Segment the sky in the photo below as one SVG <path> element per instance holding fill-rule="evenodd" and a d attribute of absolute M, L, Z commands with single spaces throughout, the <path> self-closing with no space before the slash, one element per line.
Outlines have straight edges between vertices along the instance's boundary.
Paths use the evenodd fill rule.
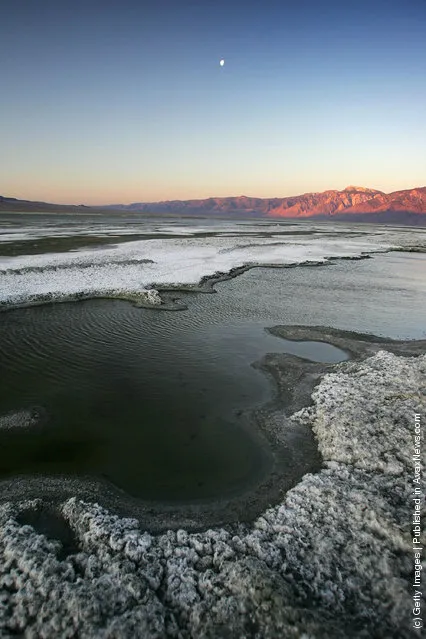
<path fill-rule="evenodd" d="M 16 0 L 0 4 L 0 195 L 33 200 L 94 205 L 238 195 L 274 197 L 359 185 L 389 191 L 426 185 L 426 0 L 314 0 L 245 0 L 71 0 Z"/>

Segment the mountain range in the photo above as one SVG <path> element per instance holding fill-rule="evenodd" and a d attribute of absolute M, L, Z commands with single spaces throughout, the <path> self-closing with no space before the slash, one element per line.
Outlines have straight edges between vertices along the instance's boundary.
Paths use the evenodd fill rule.
<path fill-rule="evenodd" d="M 426 187 L 397 191 L 387 194 L 381 191 L 363 187 L 349 186 L 341 191 L 331 190 L 281 198 L 257 198 L 244 196 L 232 197 L 214 197 L 205 199 L 175 200 L 151 203 L 113 204 L 100 207 L 58 205 L 20 200 L 0 196 L 0 211 L 17 212 L 55 212 L 93 213 L 112 212 L 129 213 L 218 216 L 300 218 L 332 219 L 337 220 L 385 222 L 419 225 L 426 225 Z"/>

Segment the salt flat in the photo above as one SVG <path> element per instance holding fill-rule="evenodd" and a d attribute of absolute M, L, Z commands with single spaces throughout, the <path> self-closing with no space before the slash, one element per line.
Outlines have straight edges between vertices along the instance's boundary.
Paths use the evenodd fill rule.
<path fill-rule="evenodd" d="M 90 296 L 139 297 L 140 301 L 150 302 L 145 290 L 160 287 L 198 284 L 202 278 L 248 265 L 293 265 L 305 262 L 324 262 L 329 258 L 355 258 L 399 247 L 414 247 L 426 234 L 419 230 L 407 233 L 406 229 L 385 229 L 373 226 L 353 227 L 347 225 L 295 224 L 217 222 L 198 226 L 180 223 L 154 224 L 150 221 L 126 224 L 120 222 L 113 226 L 110 222 L 83 225 L 80 219 L 79 224 L 66 227 L 35 225 L 11 232 L 10 226 L 3 226 L 0 232 L 0 305 L 5 306 Z M 43 238 L 55 243 L 57 250 L 40 254 L 25 254 L 25 242 Z M 19 256 L 1 255 L 1 246 L 9 246 L 21 239 Z M 61 251 L 61 239 L 79 238 L 79 249 Z M 99 244 L 88 249 L 81 245 L 82 236 L 90 238 L 95 234 L 99 237 Z M 131 240 L 132 234 L 146 234 L 150 236 L 162 233 L 162 239 Z M 111 240 L 112 235 L 117 235 L 117 244 L 102 245 L 102 238 Z"/>

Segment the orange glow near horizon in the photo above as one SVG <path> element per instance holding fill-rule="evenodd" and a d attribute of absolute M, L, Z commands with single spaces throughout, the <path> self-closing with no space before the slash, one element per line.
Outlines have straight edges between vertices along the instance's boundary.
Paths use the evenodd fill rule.
<path fill-rule="evenodd" d="M 131 188 L 120 190 L 110 184 L 104 189 L 92 189 L 84 188 L 71 191 L 67 188 L 51 188 L 40 186 L 21 188 L 0 190 L 0 195 L 23 200 L 37 201 L 56 204 L 98 206 L 113 204 L 130 204 L 136 202 L 143 202 L 147 203 L 171 200 L 199 200 L 215 197 L 221 198 L 246 196 L 256 198 L 281 198 L 295 196 L 313 192 L 320 192 L 330 190 L 342 190 L 351 184 L 379 190 L 387 193 L 424 186 L 422 183 L 402 183 L 393 185 L 373 184 L 369 183 L 363 184 L 355 180 L 339 184 L 314 184 L 310 187 L 297 184 L 293 187 L 289 185 L 282 189 L 272 188 L 266 191 L 255 192 L 251 189 L 243 189 L 240 184 L 234 188 L 230 187 L 216 191 L 205 189 L 171 187 L 162 189 L 158 187 L 153 193 L 147 189 Z"/>

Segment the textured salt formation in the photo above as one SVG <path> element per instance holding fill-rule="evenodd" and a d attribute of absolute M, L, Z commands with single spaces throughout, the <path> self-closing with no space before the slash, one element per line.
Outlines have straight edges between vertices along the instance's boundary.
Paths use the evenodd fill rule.
<path fill-rule="evenodd" d="M 60 507 L 61 515 L 70 528 L 79 549 L 65 549 L 59 540 L 47 539 L 25 523 L 25 513 L 42 509 L 40 501 L 0 506 L 0 602 L 0 631 L 3 637 L 23 633 L 25 637 L 193 637 L 326 638 L 359 637 L 408 638 L 415 635 L 411 628 L 412 563 L 410 523 L 411 430 L 413 414 L 426 412 L 426 356 L 405 359 L 382 351 L 360 363 L 342 363 L 323 379 L 313 395 L 314 405 L 295 414 L 291 419 L 308 421 L 317 434 L 319 447 L 327 461 L 321 473 L 305 476 L 280 505 L 269 509 L 251 525 L 217 528 L 194 534 L 180 529 L 156 536 L 140 530 L 136 521 L 113 516 L 98 506 L 71 499 Z"/>
<path fill-rule="evenodd" d="M 158 291 L 154 289 L 149 289 L 138 294 L 137 298 L 139 298 L 140 302 L 151 306 L 159 306 L 163 303 L 160 295 Z"/>
<path fill-rule="evenodd" d="M 42 423 L 46 419 L 46 415 L 44 409 L 39 407 L 34 407 L 28 410 L 23 410 L 11 412 L 0 416 L 0 429 L 10 430 L 24 428 L 32 428 L 37 425 Z"/>
<path fill-rule="evenodd" d="M 419 367 L 413 367 L 411 358 L 400 361 L 398 368 L 394 375 L 390 375 L 395 357 L 391 354 L 381 350 L 375 357 L 368 360 L 369 368 L 359 368 L 358 364 L 347 364 L 346 375 L 343 379 L 340 372 L 327 374 L 313 394 L 314 406 L 303 410 L 295 417 L 300 420 L 307 419 L 316 434 L 323 459 L 341 462 L 369 471 L 383 471 L 388 474 L 401 475 L 412 463 L 413 421 L 412 403 L 419 405 L 419 412 L 426 393 L 426 367 L 419 362 Z M 371 386 L 368 408 L 364 404 L 363 399 L 366 386 Z M 355 405 L 350 414 L 346 408 L 348 401 Z M 368 421 L 364 418 L 366 414 L 372 415 Z"/>

